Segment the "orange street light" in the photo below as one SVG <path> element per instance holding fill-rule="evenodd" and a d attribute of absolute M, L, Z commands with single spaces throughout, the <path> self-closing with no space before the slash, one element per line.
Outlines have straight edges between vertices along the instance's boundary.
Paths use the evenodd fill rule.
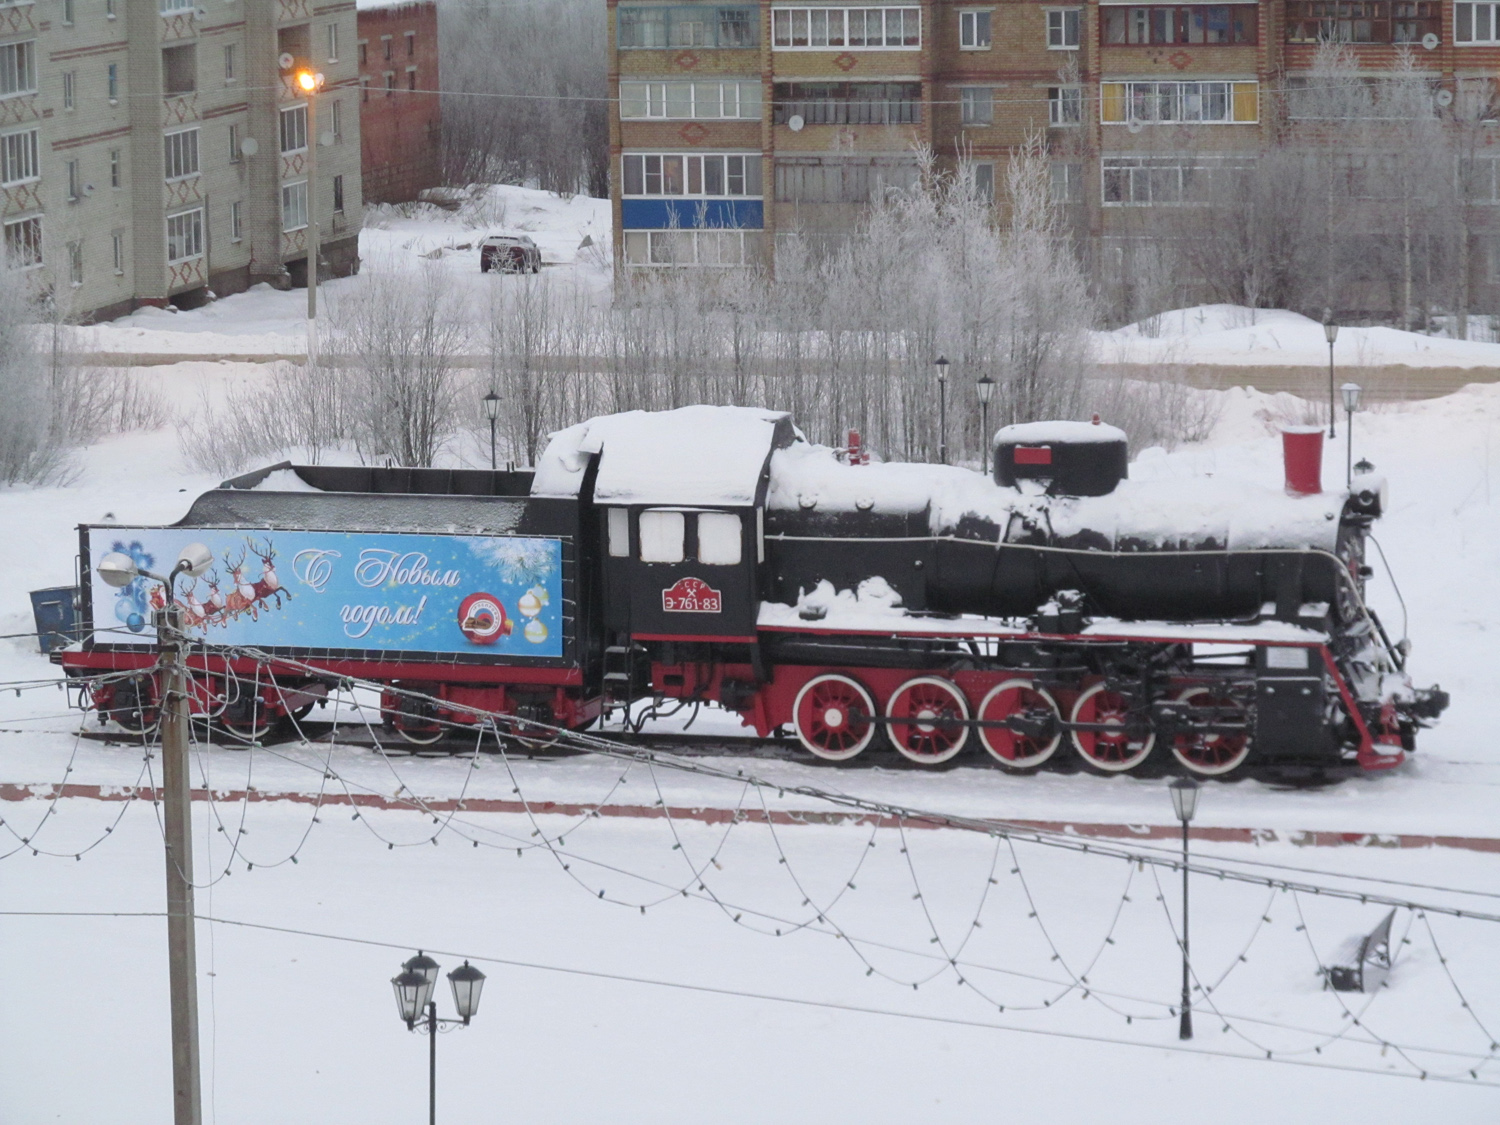
<path fill-rule="evenodd" d="M 303 69 L 296 72 L 295 79 L 296 83 L 301 90 L 310 93 L 316 92 L 323 84 L 324 76 L 307 69 Z"/>

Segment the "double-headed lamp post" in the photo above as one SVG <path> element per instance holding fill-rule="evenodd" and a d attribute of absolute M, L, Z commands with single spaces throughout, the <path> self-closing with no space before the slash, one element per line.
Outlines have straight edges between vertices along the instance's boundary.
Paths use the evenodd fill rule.
<path fill-rule="evenodd" d="M 463 965 L 447 974 L 453 993 L 458 1019 L 439 1018 L 433 994 L 440 967 L 436 961 L 420 952 L 403 964 L 401 973 L 392 980 L 400 1016 L 410 1030 L 416 1030 L 419 1023 L 429 1038 L 429 1125 L 435 1125 L 436 1047 L 437 1036 L 442 1025 L 466 1026 L 477 1012 L 485 974 L 465 961 Z"/>
<path fill-rule="evenodd" d="M 160 582 L 164 589 L 163 607 L 156 612 L 161 680 L 160 726 L 162 765 L 162 795 L 166 865 L 167 921 L 174 1125 L 201 1125 L 201 1095 L 198 1028 L 191 815 L 191 787 L 188 752 L 188 690 L 186 660 L 187 645 L 181 611 L 175 600 L 175 582 L 179 575 L 200 576 L 214 563 L 214 554 L 201 542 L 184 546 L 173 568 L 164 576 L 141 569 L 134 558 L 119 551 L 101 557 L 95 571 L 110 587 L 125 588 L 140 578 Z"/>
<path fill-rule="evenodd" d="M 497 470 L 496 449 L 496 429 L 500 398 L 492 389 L 483 398 L 484 413 L 488 420 L 490 430 L 491 464 L 492 471 Z"/>
<path fill-rule="evenodd" d="M 1352 416 L 1359 408 L 1362 389 L 1360 385 L 1352 382 L 1347 382 L 1341 386 L 1341 392 L 1346 412 L 1346 487 L 1352 487 Z"/>
<path fill-rule="evenodd" d="M 1175 813 L 1181 824 L 1183 855 L 1182 863 L 1183 883 L 1182 923 L 1181 932 L 1182 974 L 1179 1037 L 1183 1040 L 1192 1039 L 1190 980 L 1188 891 L 1189 887 L 1188 857 L 1189 839 L 1189 824 L 1195 813 L 1199 789 L 1198 783 L 1189 778 L 1179 778 L 1170 783 L 1169 789 Z"/>
<path fill-rule="evenodd" d="M 1323 326 L 1329 350 L 1329 402 L 1330 416 L 1329 439 L 1336 437 L 1335 422 L 1334 363 L 1334 347 L 1339 331 L 1339 325 L 1335 323 L 1331 309 L 1325 307 L 1323 315 Z"/>
<path fill-rule="evenodd" d="M 934 362 L 939 389 L 940 409 L 939 460 L 943 464 L 947 464 L 946 399 L 946 381 L 950 363 L 943 354 L 939 356 Z"/>
<path fill-rule="evenodd" d="M 995 389 L 995 381 L 986 373 L 976 383 L 976 393 L 981 409 L 982 471 L 987 477 L 989 473 L 989 456 L 991 440 L 988 424 L 988 407 Z"/>

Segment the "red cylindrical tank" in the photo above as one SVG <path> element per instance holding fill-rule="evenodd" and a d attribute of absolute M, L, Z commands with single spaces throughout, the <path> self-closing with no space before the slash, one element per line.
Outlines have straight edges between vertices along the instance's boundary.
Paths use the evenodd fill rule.
<path fill-rule="evenodd" d="M 1321 492 L 1321 466 L 1324 436 L 1322 427 L 1299 426 L 1282 428 L 1285 477 L 1285 490 L 1292 495 L 1313 495 Z"/>

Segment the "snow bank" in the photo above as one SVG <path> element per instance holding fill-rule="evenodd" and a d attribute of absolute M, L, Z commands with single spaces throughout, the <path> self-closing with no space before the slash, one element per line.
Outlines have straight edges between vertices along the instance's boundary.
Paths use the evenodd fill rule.
<path fill-rule="evenodd" d="M 1127 434 L 1117 427 L 1097 422 L 1092 423 L 1072 421 L 1041 421 L 1009 425 L 1001 428 L 994 437 L 994 446 L 1017 443 L 1026 444 L 1066 443 L 1071 444 L 1089 444 L 1123 442 L 1127 441 Z"/>

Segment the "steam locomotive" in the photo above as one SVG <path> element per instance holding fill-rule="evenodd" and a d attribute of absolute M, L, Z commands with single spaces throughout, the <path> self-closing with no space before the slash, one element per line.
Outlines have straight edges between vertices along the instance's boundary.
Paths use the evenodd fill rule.
<path fill-rule="evenodd" d="M 856 439 L 842 451 L 808 443 L 784 412 L 701 406 L 599 417 L 554 434 L 534 470 L 525 472 L 278 465 L 222 482 L 169 528 L 80 527 L 84 640 L 54 656 L 72 677 L 91 677 L 83 704 L 131 732 L 155 723 L 161 695 L 147 623 L 166 595 L 143 578 L 122 589 L 102 583 L 90 566 L 108 551 L 128 553 L 144 568 L 200 543 L 216 564 L 174 592 L 194 638 L 192 708 L 246 738 L 313 706 L 346 677 L 382 683 L 381 718 L 391 735 L 418 744 L 487 720 L 532 746 L 615 710 L 717 703 L 761 736 L 793 737 L 813 757 L 839 763 L 881 744 L 926 767 L 977 751 L 1009 771 L 1064 766 L 1111 774 L 1168 768 L 1213 778 L 1253 769 L 1285 776 L 1330 776 L 1396 767 L 1449 701 L 1439 688 L 1415 689 L 1405 671 L 1406 643 L 1393 644 L 1365 597 L 1367 532 L 1385 504 L 1385 485 L 1365 463 L 1347 491 L 1324 491 L 1317 480 L 1321 436 L 1288 432 L 1287 488 L 1206 477 L 1167 481 L 1129 480 L 1125 433 L 1096 420 L 1010 425 L 994 437 L 992 476 L 945 465 L 872 463 Z"/>

